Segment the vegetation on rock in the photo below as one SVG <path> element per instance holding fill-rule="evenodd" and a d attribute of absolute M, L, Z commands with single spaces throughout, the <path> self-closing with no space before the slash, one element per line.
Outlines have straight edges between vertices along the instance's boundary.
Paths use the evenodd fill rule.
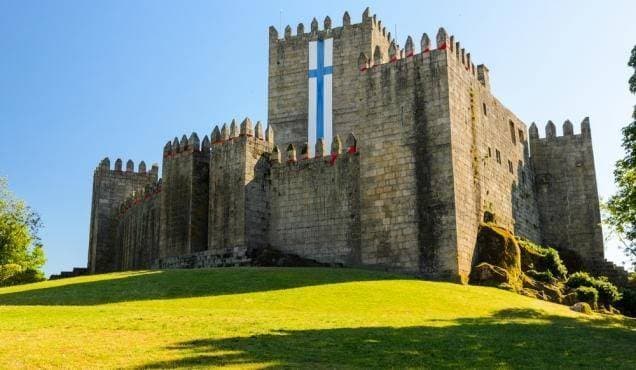
<path fill-rule="evenodd" d="M 489 285 L 511 290 L 527 296 L 564 304 L 571 305 L 577 302 L 584 302 L 595 308 L 610 313 L 616 311 L 612 306 L 621 299 L 621 295 L 617 287 L 611 283 L 604 277 L 593 277 L 585 272 L 577 272 L 568 276 L 567 270 L 557 251 L 552 248 L 540 246 L 524 239 L 516 238 L 507 230 L 492 224 L 484 224 L 479 227 L 475 259 L 478 262 L 471 273 L 471 282 L 481 285 Z M 632 292 L 628 292 L 627 311 L 632 312 L 628 305 L 632 296 Z"/>
<path fill-rule="evenodd" d="M 544 273 L 549 273 L 552 277 L 561 278 L 566 278 L 568 271 L 557 250 L 553 248 L 540 246 L 527 240 L 519 238 L 518 241 L 521 252 L 522 267 L 524 271 L 533 270 Z"/>

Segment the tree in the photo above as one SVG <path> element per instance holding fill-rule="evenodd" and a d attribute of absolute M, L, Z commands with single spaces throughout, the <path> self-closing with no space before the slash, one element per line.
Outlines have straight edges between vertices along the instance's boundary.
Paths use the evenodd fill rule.
<path fill-rule="evenodd" d="M 622 145 L 626 152 L 625 157 L 617 161 L 614 173 L 615 181 L 618 191 L 609 200 L 606 206 L 608 214 L 607 223 L 623 243 L 626 254 L 629 256 L 636 267 L 636 106 L 634 106 L 633 121 L 622 129 L 623 137 Z M 629 81 L 629 91 L 636 94 L 636 45 L 632 50 L 628 66 L 633 68 L 634 72 Z"/>
<path fill-rule="evenodd" d="M 24 201 L 17 198 L 8 188 L 8 183 L 6 179 L 0 177 L 0 286 L 17 284 L 43 280 L 43 273 L 41 269 L 46 261 L 41 242 L 38 236 L 41 224 L 38 214 L 28 207 Z"/>

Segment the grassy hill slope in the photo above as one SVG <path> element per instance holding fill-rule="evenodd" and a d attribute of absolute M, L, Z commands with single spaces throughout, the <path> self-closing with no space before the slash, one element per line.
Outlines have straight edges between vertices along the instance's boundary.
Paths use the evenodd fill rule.
<path fill-rule="evenodd" d="M 228 268 L 211 270 L 183 270 L 119 273 L 75 278 L 0 289 L 0 368 L 23 367 L 130 367 L 137 368 L 228 366 L 241 368 L 292 367 L 558 367 L 636 368 L 633 346 L 636 341 L 636 324 L 630 319 L 589 317 L 572 312 L 567 307 L 528 298 L 497 289 L 417 280 L 402 276 L 364 270 L 313 268 Z"/>

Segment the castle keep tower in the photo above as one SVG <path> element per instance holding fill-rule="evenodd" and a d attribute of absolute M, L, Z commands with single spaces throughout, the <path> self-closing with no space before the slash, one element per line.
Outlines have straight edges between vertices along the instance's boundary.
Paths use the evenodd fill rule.
<path fill-rule="evenodd" d="M 274 27 L 269 28 L 268 126 L 246 119 L 217 127 L 201 141 L 195 133 L 164 144 L 162 181 L 157 182 L 157 167 L 145 174 L 145 165 L 135 174 L 131 161 L 123 173 L 120 159 L 112 171 L 107 159 L 95 170 L 89 253 L 90 272 L 153 267 L 212 267 L 250 264 L 259 251 L 269 249 L 292 259 L 303 258 L 326 264 L 383 268 L 428 278 L 467 282 L 474 260 L 478 228 L 481 222 L 494 222 L 527 239 L 578 253 L 589 269 L 609 268 L 604 258 L 589 121 L 584 119 L 581 134 L 574 134 L 572 124 L 566 121 L 563 137 L 557 137 L 554 125 L 549 123 L 545 138 L 539 138 L 536 126 L 530 128 L 491 93 L 488 67 L 474 64 L 472 55 L 442 27 L 432 39 L 426 32 L 416 39 L 408 35 L 402 49 L 376 16 L 365 10 L 360 23 L 353 23 L 348 13 L 343 14 L 342 25 L 334 28 L 328 16 L 320 27 L 315 18 L 307 31 L 300 23 L 294 35 L 288 25 L 280 35 Z"/>

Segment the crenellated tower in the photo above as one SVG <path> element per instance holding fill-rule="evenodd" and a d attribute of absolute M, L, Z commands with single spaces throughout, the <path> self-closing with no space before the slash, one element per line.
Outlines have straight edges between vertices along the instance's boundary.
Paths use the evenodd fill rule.
<path fill-rule="evenodd" d="M 530 129 L 530 147 L 532 162 L 536 178 L 535 185 L 540 217 L 543 243 L 561 249 L 576 251 L 591 271 L 596 262 L 604 260 L 604 250 L 593 151 L 589 118 L 586 117 L 580 124 L 580 133 L 575 134 L 573 125 L 568 119 L 563 123 L 563 136 L 558 136 L 555 124 L 549 120 L 545 128 L 545 137 L 540 137 L 537 126 L 533 124 Z"/>
<path fill-rule="evenodd" d="M 208 193 L 209 173 L 210 142 L 207 136 L 201 141 L 196 133 L 192 133 L 189 138 L 184 134 L 180 141 L 176 136 L 172 142 L 167 142 L 164 147 L 163 156 L 161 211 L 161 230 L 159 251 L 160 257 L 168 257 L 189 254 L 207 249 L 207 221 L 209 197 Z"/>
<path fill-rule="evenodd" d="M 134 164 L 132 160 L 127 161 L 126 170 L 122 170 L 122 159 L 116 159 L 114 169 L 110 168 L 110 159 L 105 157 L 94 171 L 89 242 L 88 268 L 90 273 L 96 273 L 116 271 L 120 269 L 121 254 L 116 242 L 116 234 L 118 219 L 119 207 L 129 196 L 156 182 L 158 178 L 158 165 L 153 165 L 151 170 L 147 173 L 145 162 L 141 162 L 137 172 L 134 171 Z"/>
<path fill-rule="evenodd" d="M 258 122 L 254 128 L 250 118 L 245 118 L 239 127 L 234 119 L 228 127 L 225 123 L 221 128 L 215 127 L 211 135 L 211 155 L 209 171 L 209 213 L 208 242 L 209 250 L 218 254 L 232 254 L 243 257 L 249 250 L 261 248 L 267 245 L 267 230 L 269 218 L 268 187 L 266 176 L 269 171 L 269 153 L 273 150 L 273 128 L 269 127 L 264 135 L 262 123 Z"/>

